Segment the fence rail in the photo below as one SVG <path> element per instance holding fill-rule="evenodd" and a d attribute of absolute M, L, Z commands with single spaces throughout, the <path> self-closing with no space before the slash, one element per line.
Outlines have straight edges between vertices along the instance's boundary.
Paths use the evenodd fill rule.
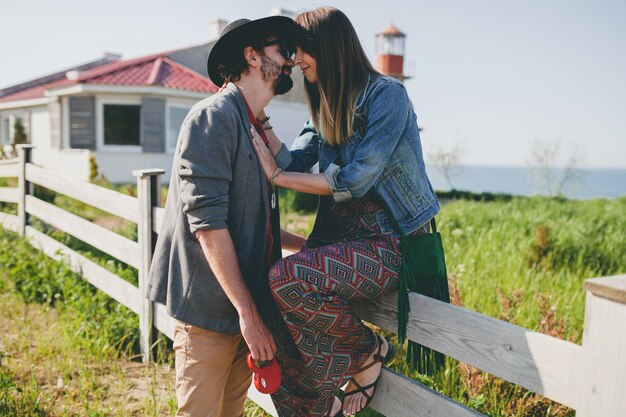
<path fill-rule="evenodd" d="M 156 330 L 173 339 L 173 321 L 163 305 L 151 302 L 143 297 L 156 236 L 163 221 L 164 210 L 160 207 L 160 176 L 163 170 L 142 170 L 133 172 L 138 182 L 138 197 L 133 197 L 60 175 L 30 163 L 31 146 L 19 147 L 20 159 L 0 162 L 0 177 L 17 177 L 18 188 L 0 187 L 0 202 L 17 203 L 17 215 L 0 213 L 1 226 L 26 236 L 49 256 L 64 261 L 89 282 L 138 314 L 142 353 L 145 361 L 149 360 L 149 350 Z M 626 275 L 587 280 L 584 285 L 587 292 L 584 333 L 582 346 L 520 327 L 470 310 L 445 303 L 417 294 L 409 294 L 411 309 L 407 331 L 410 339 L 577 410 L 577 415 L 584 417 L 623 417 L 626 409 L 626 287 Z M 385 368 L 372 407 L 387 416 L 426 416 L 475 417 L 483 415 L 450 399 L 411 379 Z M 32 184 L 37 184 L 138 224 L 138 242 L 132 241 L 32 196 Z M 131 284 L 29 225 L 31 215 L 87 243 L 139 270 L 139 286 Z M 364 319 L 391 332 L 396 332 L 397 320 L 396 294 L 388 294 L 376 302 L 356 305 L 357 310 Z M 272 415 L 277 415 L 269 396 L 258 393 L 252 385 L 248 396 Z"/>
<path fill-rule="evenodd" d="M 25 168 L 26 181 L 34 183 L 82 202 L 135 223 L 139 222 L 139 210 L 137 198 L 133 197 L 102 187 L 59 174 L 32 164 L 27 164 Z"/>
<path fill-rule="evenodd" d="M 18 177 L 19 173 L 18 171 L 19 169 L 18 158 L 12 158 L 14 159 L 4 160 L 0 161 L 0 177 Z"/>
<path fill-rule="evenodd" d="M 11 203 L 17 203 L 19 194 L 17 188 L 4 187 L 0 187 L 0 201 L 3 201 Z"/>
<path fill-rule="evenodd" d="M 27 194 L 25 199 L 26 207 L 26 212 L 58 229 L 65 231 L 73 236 L 135 268 L 139 268 L 140 264 L 139 260 L 140 249 L 139 244 L 105 228 L 43 201 Z"/>
<path fill-rule="evenodd" d="M 18 223 L 19 225 L 18 217 L 15 215 L 0 212 L 0 224 L 6 229 L 17 232 L 18 230 Z"/>
<path fill-rule="evenodd" d="M 141 312 L 141 302 L 142 297 L 137 287 L 83 256 L 31 226 L 27 226 L 26 231 L 26 236 L 34 242 L 47 255 L 52 258 L 65 262 L 76 272 L 82 275 L 85 280 L 110 296 L 118 302 L 138 314 Z"/>

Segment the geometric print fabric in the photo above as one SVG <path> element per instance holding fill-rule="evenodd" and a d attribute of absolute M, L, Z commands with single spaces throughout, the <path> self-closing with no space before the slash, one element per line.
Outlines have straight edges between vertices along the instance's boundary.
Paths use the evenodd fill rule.
<path fill-rule="evenodd" d="M 336 389 L 345 384 L 377 347 L 377 341 L 372 331 L 364 325 L 351 306 L 352 301 L 372 300 L 385 293 L 397 289 L 401 258 L 397 238 L 381 233 L 376 219 L 383 210 L 367 195 L 359 199 L 354 199 L 347 203 L 334 203 L 330 212 L 345 226 L 337 229 L 339 240 L 323 246 L 305 249 L 279 261 L 271 268 L 269 275 L 270 289 L 302 358 L 294 358 L 286 354 L 279 348 L 277 358 L 283 368 L 283 379 L 280 389 L 272 395 L 279 417 L 325 416 L 332 405 L 333 395 Z M 351 236 L 358 239 L 350 240 Z"/>

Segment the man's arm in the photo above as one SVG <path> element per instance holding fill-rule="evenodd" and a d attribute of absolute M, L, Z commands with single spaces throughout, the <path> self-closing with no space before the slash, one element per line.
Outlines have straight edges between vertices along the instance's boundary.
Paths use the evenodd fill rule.
<path fill-rule="evenodd" d="M 238 263 L 233 243 L 228 229 L 219 229 L 217 230 L 198 230 L 196 234 L 204 253 L 215 276 L 231 302 L 239 313 L 240 326 L 242 334 L 254 359 L 262 361 L 272 359 L 276 351 L 276 346 L 272 335 L 261 318 L 250 293 L 243 279 Z"/>

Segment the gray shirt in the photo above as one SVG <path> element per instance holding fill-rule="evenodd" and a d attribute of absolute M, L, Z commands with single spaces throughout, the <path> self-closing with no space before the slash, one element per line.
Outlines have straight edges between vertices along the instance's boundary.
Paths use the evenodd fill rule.
<path fill-rule="evenodd" d="M 167 305 L 167 312 L 174 318 L 208 330 L 224 333 L 239 332 L 239 317 L 213 273 L 194 233 L 199 230 L 228 229 L 234 244 L 238 262 L 245 281 L 253 294 L 267 278 L 259 265 L 263 265 L 268 218 L 267 184 L 251 142 L 249 117 L 244 99 L 237 87 L 231 82 L 225 90 L 197 103 L 189 112 L 180 130 L 174 158 L 162 229 L 159 234 L 149 275 L 147 298 Z M 284 144 L 276 158 L 278 166 L 285 167 L 290 156 Z"/>

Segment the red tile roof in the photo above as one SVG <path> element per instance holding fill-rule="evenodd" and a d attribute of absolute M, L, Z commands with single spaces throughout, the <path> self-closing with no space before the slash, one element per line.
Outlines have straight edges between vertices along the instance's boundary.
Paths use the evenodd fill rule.
<path fill-rule="evenodd" d="M 66 82 L 66 80 L 58 80 L 56 81 L 32 87 L 1 97 L 0 98 L 0 102 L 4 102 L 24 100 L 30 99 L 43 98 L 45 91 L 49 89 L 57 86 L 62 84 Z"/>
<path fill-rule="evenodd" d="M 67 87 L 78 84 L 121 86 L 158 86 L 173 89 L 204 93 L 214 93 L 219 90 L 209 79 L 182 65 L 177 63 L 161 53 L 135 59 L 112 62 L 78 74 L 78 78 L 70 80 L 65 79 L 26 89 L 0 98 L 0 102 L 4 102 L 37 98 L 44 97 L 44 92 L 53 88 Z"/>

